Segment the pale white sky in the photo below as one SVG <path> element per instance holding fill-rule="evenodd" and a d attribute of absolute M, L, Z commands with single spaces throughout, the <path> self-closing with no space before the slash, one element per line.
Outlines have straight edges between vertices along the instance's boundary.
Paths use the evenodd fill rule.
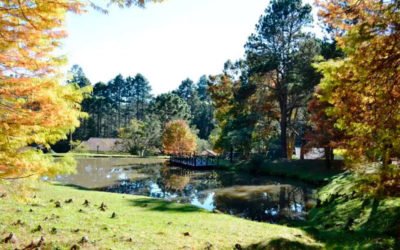
<path fill-rule="evenodd" d="M 161 4 L 150 4 L 144 9 L 135 8 L 123 9 L 113 8 L 108 15 L 94 11 L 81 15 L 69 14 L 67 28 L 69 35 L 64 44 L 64 49 L 69 61 L 69 67 L 75 64 L 79 64 L 93 84 L 99 81 L 107 82 L 120 73 L 126 77 L 141 73 L 149 80 L 154 94 L 164 93 L 175 89 L 187 76 L 196 82 L 201 75 L 217 74 L 221 72 L 225 61 L 229 59 L 234 60 L 241 58 L 244 53 L 244 45 L 249 35 L 254 32 L 255 26 L 268 4 L 268 0 L 167 0 Z"/>

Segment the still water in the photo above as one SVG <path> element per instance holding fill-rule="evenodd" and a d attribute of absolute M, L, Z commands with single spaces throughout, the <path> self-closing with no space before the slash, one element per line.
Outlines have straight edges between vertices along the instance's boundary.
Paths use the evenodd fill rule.
<path fill-rule="evenodd" d="M 237 173 L 226 171 L 196 171 L 183 169 L 178 167 L 159 164 L 151 165 L 130 165 L 118 159 L 97 159 L 78 159 L 77 174 L 68 176 L 59 176 L 56 180 L 63 183 L 76 185 L 87 188 L 111 192 L 140 195 L 163 199 L 180 203 L 188 203 L 211 211 L 215 210 L 253 220 L 276 222 L 283 218 L 296 219 L 303 219 L 306 213 L 307 208 L 311 207 L 314 202 L 313 197 L 315 192 L 312 187 L 284 179 L 255 176 L 243 173 Z"/>

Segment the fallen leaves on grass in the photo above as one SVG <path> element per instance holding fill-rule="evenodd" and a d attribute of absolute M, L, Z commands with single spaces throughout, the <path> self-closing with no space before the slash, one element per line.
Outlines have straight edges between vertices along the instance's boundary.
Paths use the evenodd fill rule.
<path fill-rule="evenodd" d="M 83 236 L 79 242 L 77 243 L 81 244 L 85 244 L 89 242 L 89 240 L 88 236 Z"/>
<path fill-rule="evenodd" d="M 30 241 L 32 242 L 27 246 L 22 250 L 29 250 L 40 249 L 44 244 L 45 240 L 43 236 L 41 236 L 41 238 L 35 243 L 34 241 Z"/>
<path fill-rule="evenodd" d="M 16 226 L 23 226 L 26 224 L 19 219 L 11 225 Z"/>
<path fill-rule="evenodd" d="M 101 211 L 106 211 L 107 207 L 107 205 L 106 205 L 102 202 L 99 208 Z"/>
<path fill-rule="evenodd" d="M 88 200 L 85 200 L 83 204 L 81 204 L 87 207 L 91 204 L 90 203 Z"/>
<path fill-rule="evenodd" d="M 10 233 L 6 238 L 1 241 L 7 244 L 9 243 L 14 244 L 18 242 L 18 240 L 16 236 L 12 233 Z"/>

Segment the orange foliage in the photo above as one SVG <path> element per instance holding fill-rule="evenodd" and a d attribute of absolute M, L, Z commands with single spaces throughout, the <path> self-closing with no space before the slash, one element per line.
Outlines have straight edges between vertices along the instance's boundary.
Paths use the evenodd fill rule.
<path fill-rule="evenodd" d="M 64 63 L 65 59 L 55 53 L 66 33 L 63 28 L 67 11 L 81 12 L 84 5 L 80 1 L 62 0 L 55 1 L 45 0 L 30 1 L 8 0 L 2 2 L 0 6 L 0 111 L 0 166 L 0 178 L 11 178 L 36 175 L 55 174 L 57 168 L 62 169 L 63 162 L 56 163 L 52 158 L 26 146 L 34 144 L 46 146 L 66 137 L 64 135 L 79 125 L 79 118 L 83 115 L 80 110 L 80 103 L 82 99 L 82 92 L 72 85 L 63 87 L 60 83 L 62 78 L 59 68 Z"/>
<path fill-rule="evenodd" d="M 187 154 L 185 155 L 192 154 L 196 149 L 196 137 L 191 131 L 188 125 L 185 121 L 181 120 L 174 120 L 176 121 L 171 121 L 166 124 L 164 131 L 162 140 L 163 142 L 163 147 L 164 153 L 169 154 L 180 154 L 178 155 Z"/>
<path fill-rule="evenodd" d="M 390 157 L 400 157 L 400 100 L 399 96 L 400 90 L 400 19 L 399 2 L 395 0 L 382 1 L 378 0 L 342 0 L 338 1 L 330 0 L 328 1 L 318 1 L 321 8 L 320 15 L 323 19 L 336 33 L 336 39 L 340 47 L 346 53 L 346 58 L 342 60 L 333 60 L 319 64 L 318 68 L 324 75 L 320 85 L 323 94 L 319 99 L 330 104 L 330 108 L 325 109 L 327 114 L 336 118 L 335 127 L 343 131 L 345 138 L 343 145 L 353 159 L 366 158 L 373 161 L 381 160 L 385 166 L 390 162 Z"/>
<path fill-rule="evenodd" d="M 26 146 L 33 145 L 41 145 L 47 147 L 51 144 L 66 138 L 66 134 L 74 130 L 79 124 L 79 118 L 86 115 L 81 110 L 80 104 L 87 89 L 79 89 L 74 85 L 62 86 L 63 75 L 59 69 L 65 62 L 65 58 L 55 52 L 60 47 L 62 39 L 66 37 L 65 20 L 67 12 L 82 13 L 88 4 L 96 9 L 100 9 L 89 0 L 6 0 L 0 2 L 0 178 L 18 178 L 28 176 L 52 175 L 62 172 L 71 172 L 71 158 L 64 161 L 56 161 L 50 156 L 44 154 L 40 151 Z M 146 0 L 109 0 L 109 4 L 116 4 L 122 7 L 133 5 L 143 6 Z"/>

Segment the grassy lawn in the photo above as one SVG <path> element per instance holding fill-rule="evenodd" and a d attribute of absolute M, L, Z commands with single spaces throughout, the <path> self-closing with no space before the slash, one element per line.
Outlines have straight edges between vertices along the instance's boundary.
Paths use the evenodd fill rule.
<path fill-rule="evenodd" d="M 324 160 L 294 160 L 287 162 L 265 162 L 261 169 L 260 168 L 261 173 L 275 175 L 280 175 L 286 177 L 297 178 L 304 181 L 312 182 L 316 183 L 329 182 L 330 179 L 341 172 L 340 167 L 342 163 L 341 161 L 337 161 L 333 162 L 333 166 L 331 168 L 327 168 Z"/>
<path fill-rule="evenodd" d="M 170 158 L 167 156 L 157 156 L 141 157 L 133 155 L 127 154 L 107 154 L 85 153 L 52 153 L 51 155 L 55 157 L 62 157 L 67 155 L 72 156 L 75 158 L 117 158 L 123 160 L 127 162 L 127 164 L 131 163 L 132 164 L 149 164 L 162 163 L 168 160 Z"/>
<path fill-rule="evenodd" d="M 331 167 L 327 168 L 324 160 L 302 160 L 280 161 L 256 160 L 251 161 L 245 161 L 236 163 L 230 167 L 239 170 L 251 172 L 255 174 L 268 175 L 292 178 L 315 184 L 326 184 L 336 175 L 344 171 L 342 170 L 343 162 L 341 161 L 333 161 Z M 223 165 L 228 166 L 228 162 Z"/>
<path fill-rule="evenodd" d="M 378 204 L 372 200 L 354 199 L 345 201 L 342 197 L 324 207 L 312 210 L 310 214 L 310 219 L 306 226 L 302 228 L 310 233 L 319 240 L 325 243 L 328 249 L 383 249 L 387 250 L 392 249 L 400 249 L 399 241 L 400 225 L 400 198 L 394 198 L 381 200 Z"/>
<path fill-rule="evenodd" d="M 260 248 L 267 249 L 317 249 L 322 247 L 317 243 L 302 230 L 282 226 L 250 221 L 227 215 L 208 212 L 189 205 L 170 203 L 165 201 L 136 196 L 81 190 L 56 184 L 42 184 L 38 190 L 31 194 L 31 198 L 27 203 L 17 202 L 10 198 L 10 195 L 0 198 L 0 242 L 12 232 L 16 238 L 15 243 L 0 243 L 0 249 L 20 249 L 30 244 L 31 240 L 37 243 L 42 235 L 45 242 L 41 249 L 70 249 L 75 245 L 81 249 L 235 249 L 247 248 L 252 249 Z M 100 208 L 102 202 L 106 205 L 103 212 Z M 83 205 L 86 200 L 90 202 L 88 206 Z"/>
<path fill-rule="evenodd" d="M 167 156 L 157 156 L 141 157 L 137 155 L 133 155 L 126 153 L 122 153 L 112 152 L 106 153 L 84 152 L 70 152 L 66 153 L 52 153 L 50 154 L 56 157 L 60 157 L 66 155 L 66 154 L 78 157 L 96 157 L 115 158 L 113 157 L 120 158 L 158 158 L 165 159 L 169 157 Z"/>
<path fill-rule="evenodd" d="M 352 175 L 346 174 L 341 174 L 330 183 L 321 189 L 319 196 L 321 200 L 321 205 L 311 210 L 308 221 L 303 224 L 302 228 L 312 234 L 319 240 L 325 243 L 328 249 L 400 249 L 400 197 L 384 197 L 376 198 L 367 196 L 363 191 L 354 191 L 353 185 L 357 182 L 357 178 Z"/>

